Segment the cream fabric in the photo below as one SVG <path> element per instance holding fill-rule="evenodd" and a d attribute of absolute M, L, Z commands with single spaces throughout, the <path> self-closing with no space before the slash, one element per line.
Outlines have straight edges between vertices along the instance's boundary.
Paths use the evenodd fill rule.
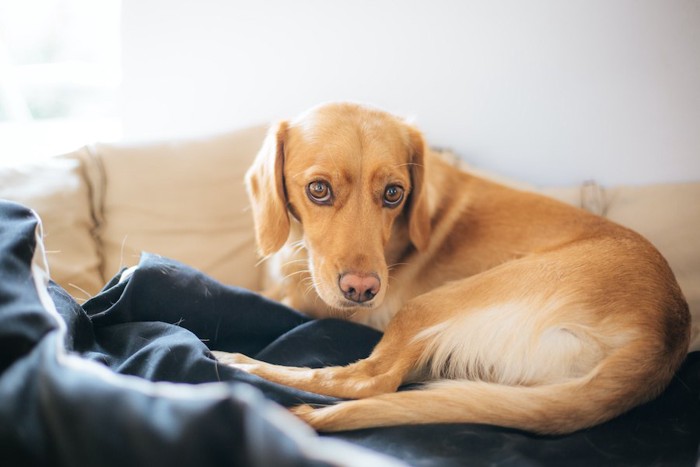
<path fill-rule="evenodd" d="M 131 146 L 99 144 L 90 148 L 102 172 L 101 180 L 96 169 L 91 172 L 103 220 L 100 230 L 104 257 L 103 274 L 109 278 L 122 268 L 137 264 L 142 250 L 173 258 L 199 269 L 227 284 L 259 290 L 260 278 L 255 266 L 257 262 L 252 218 L 242 179 L 264 139 L 266 127 L 260 126 L 205 139 L 170 143 Z"/>
<path fill-rule="evenodd" d="M 33 209 L 39 214 L 43 224 L 44 240 L 50 270 L 51 278 L 79 300 L 87 299 L 100 290 L 104 282 L 99 270 L 100 261 L 97 244 L 93 236 L 95 225 L 90 206 L 89 190 L 85 182 L 79 161 L 63 157 L 58 157 L 39 162 L 9 167 L 0 167 L 0 198 L 16 201 Z"/>

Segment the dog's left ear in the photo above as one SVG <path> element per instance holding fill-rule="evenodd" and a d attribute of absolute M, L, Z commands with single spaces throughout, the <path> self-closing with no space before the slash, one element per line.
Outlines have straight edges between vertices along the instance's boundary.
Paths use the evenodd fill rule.
<path fill-rule="evenodd" d="M 409 135 L 410 171 L 412 187 L 407 204 L 409 237 L 414 246 L 420 251 L 427 249 L 431 232 L 431 226 L 430 213 L 427 192 L 427 187 L 425 181 L 425 145 L 424 140 L 420 132 L 413 127 L 409 127 Z"/>

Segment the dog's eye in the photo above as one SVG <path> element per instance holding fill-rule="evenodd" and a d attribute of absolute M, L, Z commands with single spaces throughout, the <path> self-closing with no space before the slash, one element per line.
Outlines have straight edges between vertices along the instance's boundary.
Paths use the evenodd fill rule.
<path fill-rule="evenodd" d="M 330 185 L 326 182 L 321 180 L 312 182 L 308 185 L 306 189 L 307 195 L 311 201 L 317 204 L 324 205 L 330 205 L 332 201 L 332 193 Z"/>
<path fill-rule="evenodd" d="M 385 190 L 383 202 L 384 206 L 389 207 L 395 207 L 399 205 L 403 198 L 404 194 L 404 190 L 402 187 L 395 185 L 390 185 Z"/>

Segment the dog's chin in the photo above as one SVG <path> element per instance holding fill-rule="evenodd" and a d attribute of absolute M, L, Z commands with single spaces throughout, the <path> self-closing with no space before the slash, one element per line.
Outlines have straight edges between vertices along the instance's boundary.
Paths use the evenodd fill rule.
<path fill-rule="evenodd" d="M 328 308 L 333 310 L 334 313 L 339 317 L 344 317 L 349 316 L 358 311 L 368 311 L 377 308 L 381 305 L 383 298 L 383 293 L 376 296 L 371 300 L 362 303 L 358 303 L 347 299 L 342 295 L 328 294 L 328 297 L 324 296 L 321 291 L 317 290 L 318 295 Z"/>

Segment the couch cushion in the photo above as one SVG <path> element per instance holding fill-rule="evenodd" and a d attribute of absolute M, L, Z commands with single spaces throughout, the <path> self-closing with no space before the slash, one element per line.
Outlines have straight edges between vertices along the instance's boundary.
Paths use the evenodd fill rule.
<path fill-rule="evenodd" d="M 7 167 L 0 167 L 0 198 L 7 199 L 21 203 L 35 210 L 42 220 L 45 243 L 51 278 L 80 300 L 86 299 L 98 292 L 104 283 L 99 268 L 100 261 L 97 244 L 93 235 L 95 224 L 91 211 L 88 187 L 79 161 L 67 156 Z"/>
<path fill-rule="evenodd" d="M 118 272 L 120 268 L 137 264 L 142 250 L 173 258 L 199 269 L 225 283 L 257 290 L 260 284 L 252 219 L 243 182 L 244 174 L 262 144 L 266 131 L 265 125 L 204 139 L 170 143 L 128 146 L 101 144 L 90 147 L 101 165 L 104 179 L 94 181 L 95 186 L 100 187 L 103 222 L 100 231 L 103 247 L 104 262 L 103 273 L 108 277 Z"/>

